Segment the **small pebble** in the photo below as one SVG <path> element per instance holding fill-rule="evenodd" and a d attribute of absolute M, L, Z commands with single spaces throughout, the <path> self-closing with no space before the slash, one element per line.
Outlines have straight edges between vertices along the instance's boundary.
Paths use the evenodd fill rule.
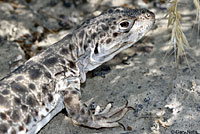
<path fill-rule="evenodd" d="M 70 8 L 71 7 L 71 3 L 67 0 L 63 0 L 63 4 L 66 8 Z"/>
<path fill-rule="evenodd" d="M 58 1 L 56 0 L 51 0 L 49 5 L 53 7 L 53 6 L 57 5 Z"/>
<path fill-rule="evenodd" d="M 150 97 L 146 97 L 148 98 L 144 98 L 144 102 L 145 102 L 149 103 L 150 99 Z"/>
<path fill-rule="evenodd" d="M 68 23 L 63 21 L 59 21 L 58 24 L 62 27 L 67 30 L 71 28 L 71 27 Z"/>
<path fill-rule="evenodd" d="M 132 127 L 128 126 L 127 125 L 127 130 L 130 131 L 132 130 Z"/>
<path fill-rule="evenodd" d="M 183 69 L 183 72 L 186 72 L 190 69 L 187 67 Z"/>
<path fill-rule="evenodd" d="M 38 26 L 36 29 L 36 31 L 40 34 L 42 34 L 44 32 L 44 28 L 42 26 Z"/>
<path fill-rule="evenodd" d="M 138 108 L 139 111 L 143 109 L 143 105 L 142 104 L 138 104 L 138 106 L 139 110 Z"/>
<path fill-rule="evenodd" d="M 92 102 L 89 106 L 90 111 L 91 110 L 95 110 L 95 109 L 97 106 L 98 105 L 94 102 Z"/>
<path fill-rule="evenodd" d="M 200 105 L 198 106 L 197 107 L 197 111 L 200 112 Z"/>

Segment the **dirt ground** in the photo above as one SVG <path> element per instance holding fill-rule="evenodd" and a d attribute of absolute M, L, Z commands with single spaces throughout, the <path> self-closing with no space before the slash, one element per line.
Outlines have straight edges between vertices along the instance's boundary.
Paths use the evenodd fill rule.
<path fill-rule="evenodd" d="M 179 10 L 182 16 L 182 28 L 187 37 L 190 44 L 190 48 L 187 52 L 187 59 L 183 58 L 178 68 L 174 61 L 174 55 L 170 53 L 164 59 L 166 52 L 169 52 L 170 31 L 167 27 L 167 19 L 164 17 L 170 4 L 162 4 L 158 1 L 148 2 L 145 3 L 141 0 L 134 1 L 128 0 L 99 0 L 99 2 L 92 0 L 85 4 L 83 0 L 77 0 L 75 4 L 66 0 L 46 0 L 42 1 L 32 0 L 26 0 L 27 4 L 23 0 L 7 2 L 0 0 L 0 78 L 6 75 L 17 66 L 21 64 L 36 53 L 59 40 L 70 32 L 85 19 L 91 16 L 98 15 L 102 10 L 112 6 L 122 6 L 136 8 L 146 8 L 154 12 L 156 16 L 156 23 L 153 29 L 140 41 L 132 47 L 122 52 L 112 60 L 93 71 L 88 74 L 87 80 L 82 89 L 82 95 L 84 102 L 91 99 L 99 105 L 103 106 L 112 101 L 117 106 L 122 106 L 127 98 L 129 105 L 135 109 L 128 112 L 124 118 L 120 122 L 125 126 L 126 130 L 118 128 L 91 129 L 74 125 L 70 119 L 66 116 L 64 112 L 60 113 L 47 124 L 38 134 L 133 134 L 200 134 L 200 61 L 200 43 L 199 32 L 195 23 L 195 8 L 191 0 L 180 0 Z"/>

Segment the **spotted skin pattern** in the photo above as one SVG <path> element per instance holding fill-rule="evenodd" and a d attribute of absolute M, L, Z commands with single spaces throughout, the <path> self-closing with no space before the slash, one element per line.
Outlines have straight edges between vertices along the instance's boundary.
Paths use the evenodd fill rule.
<path fill-rule="evenodd" d="M 117 121 L 121 119 L 130 108 L 126 105 L 120 107 L 112 108 L 109 103 L 102 112 L 98 106 L 96 107 L 95 112 L 92 112 L 85 103 L 81 101 L 81 97 L 80 84 L 85 82 L 87 72 L 99 66 L 112 58 L 121 51 L 129 47 L 141 38 L 151 29 L 155 21 L 155 17 L 153 13 L 145 9 L 131 9 L 119 7 L 114 7 L 105 11 L 99 16 L 87 20 L 71 33 L 39 54 L 31 58 L 27 62 L 5 77 L 0 82 L 0 134 L 35 134 L 55 116 L 59 112 L 65 108 L 68 113 L 68 116 L 75 122 L 80 125 L 92 128 L 115 127 L 120 125 Z M 116 118 L 113 117 L 116 113 L 120 114 Z"/>

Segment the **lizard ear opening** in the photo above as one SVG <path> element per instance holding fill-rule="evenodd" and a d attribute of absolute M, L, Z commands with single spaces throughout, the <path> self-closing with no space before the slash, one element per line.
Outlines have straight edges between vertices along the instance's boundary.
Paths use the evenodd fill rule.
<path fill-rule="evenodd" d="M 120 32 L 126 32 L 130 31 L 130 30 L 132 27 L 134 23 L 134 21 L 132 20 L 122 20 L 119 24 L 119 28 Z"/>

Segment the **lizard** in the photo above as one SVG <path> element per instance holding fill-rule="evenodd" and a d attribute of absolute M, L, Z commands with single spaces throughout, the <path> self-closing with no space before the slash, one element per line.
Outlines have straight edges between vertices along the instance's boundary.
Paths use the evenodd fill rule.
<path fill-rule="evenodd" d="M 76 29 L 59 41 L 55 43 L 37 55 L 32 57 L 19 67 L 8 75 L 1 79 L 0 84 L 0 134 L 33 134 L 37 133 L 58 113 L 63 109 L 66 109 L 68 116 L 79 125 L 97 129 L 99 128 L 116 127 L 120 126 L 119 120 L 131 109 L 127 104 L 119 107 L 112 107 L 111 103 L 108 103 L 102 111 L 98 105 L 93 112 L 81 99 L 81 90 L 80 85 L 86 81 L 86 73 L 92 70 L 113 58 L 117 54 L 123 50 L 131 46 L 144 36 L 152 27 L 155 22 L 155 17 L 154 13 L 146 9 L 135 9 L 120 7 L 111 7 L 103 12 L 98 16 L 92 18 L 85 21 Z M 118 114 L 117 118 L 112 116 Z"/>

